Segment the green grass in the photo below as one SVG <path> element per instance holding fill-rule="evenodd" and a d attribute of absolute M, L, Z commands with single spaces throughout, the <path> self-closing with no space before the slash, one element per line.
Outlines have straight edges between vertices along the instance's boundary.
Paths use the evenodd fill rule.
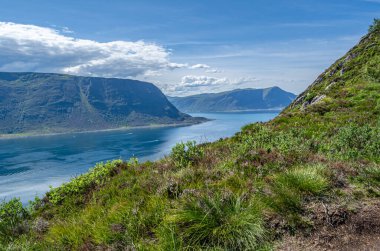
<path fill-rule="evenodd" d="M 319 165 L 313 165 L 315 166 L 297 167 L 288 170 L 282 173 L 275 174 L 271 184 L 272 194 L 265 199 L 268 203 L 277 213 L 286 215 L 301 211 L 302 206 L 302 199 L 308 196 L 319 196 L 325 191 L 327 191 L 329 181 L 326 175 L 326 167 Z"/>
<path fill-rule="evenodd" d="M 135 159 L 125 162 L 120 160 L 99 164 L 92 170 L 59 187 L 51 189 L 44 198 L 36 199 L 27 210 L 17 199 L 0 204 L 0 242 L 4 250 L 120 250 L 124 248 L 135 250 L 271 250 L 273 242 L 279 242 L 283 235 L 313 229 L 315 211 L 307 205 L 326 203 L 347 207 L 345 201 L 355 204 L 360 204 L 367 200 L 380 197 L 380 84 L 379 80 L 380 48 L 380 32 L 377 20 L 369 34 L 356 46 L 319 76 L 319 80 L 301 95 L 301 101 L 286 108 L 280 115 L 270 122 L 247 125 L 233 137 L 206 144 L 198 145 L 194 142 L 180 143 L 175 146 L 170 155 L 158 161 L 141 163 Z M 320 103 L 301 108 L 305 103 L 320 95 L 327 95 Z"/>
<path fill-rule="evenodd" d="M 238 197 L 233 195 L 228 194 L 224 195 L 215 194 L 213 195 L 204 195 L 199 197 L 186 199 L 180 207 L 172 212 L 166 219 L 166 224 L 171 225 L 174 230 L 174 235 L 179 239 L 181 247 L 187 247 L 192 248 L 196 247 L 200 248 L 219 248 L 223 250 L 252 250 L 259 246 L 264 240 L 265 230 L 260 210 L 254 201 L 249 202 L 242 196 Z"/>

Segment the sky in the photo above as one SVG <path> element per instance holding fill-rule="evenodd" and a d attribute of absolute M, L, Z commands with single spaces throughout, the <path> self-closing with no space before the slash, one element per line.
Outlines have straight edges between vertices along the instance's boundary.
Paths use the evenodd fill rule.
<path fill-rule="evenodd" d="M 216 92 L 242 88 L 261 88 L 277 86 L 297 94 L 301 92 L 325 69 L 359 41 L 366 32 L 373 19 L 380 17 L 380 0 L 196 0 L 190 1 L 170 0 L 103 0 L 44 0 L 0 0 L 0 71 L 26 71 L 63 73 L 75 75 L 126 78 L 130 78 L 155 83 L 166 95 L 181 96 L 209 92 Z"/>

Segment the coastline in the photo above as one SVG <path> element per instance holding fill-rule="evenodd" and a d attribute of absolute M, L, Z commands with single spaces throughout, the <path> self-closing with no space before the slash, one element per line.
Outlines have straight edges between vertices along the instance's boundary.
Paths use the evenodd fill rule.
<path fill-rule="evenodd" d="M 126 131 L 136 129 L 149 129 L 169 127 L 181 127 L 195 125 L 210 121 L 213 120 L 208 118 L 198 117 L 199 119 L 195 121 L 190 121 L 183 123 L 161 124 L 156 124 L 137 126 L 129 126 L 113 128 L 103 129 L 91 130 L 71 131 L 63 132 L 41 133 L 38 132 L 32 133 L 6 134 L 0 134 L 0 140 L 17 139 L 22 138 L 39 137 L 43 137 L 59 135 L 71 134 L 75 134 L 94 133 L 101 132 L 122 131 Z"/>

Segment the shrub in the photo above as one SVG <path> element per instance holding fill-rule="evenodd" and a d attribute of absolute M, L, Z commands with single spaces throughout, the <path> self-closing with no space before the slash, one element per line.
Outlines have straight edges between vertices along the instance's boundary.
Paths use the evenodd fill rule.
<path fill-rule="evenodd" d="M 366 186 L 374 186 L 380 188 L 380 167 L 378 166 L 372 166 L 364 169 L 358 177 L 358 180 L 366 184 L 368 185 Z"/>
<path fill-rule="evenodd" d="M 28 211 L 24 208 L 20 200 L 15 198 L 7 202 L 3 201 L 0 205 L 0 243 L 5 243 L 11 241 L 27 231 L 27 220 L 29 217 Z"/>
<path fill-rule="evenodd" d="M 182 143 L 184 142 L 178 143 L 173 147 L 170 157 L 171 157 L 173 161 L 175 166 L 179 168 L 184 168 L 189 166 L 195 163 L 198 159 L 202 158 L 204 154 L 204 150 L 199 146 L 197 146 L 195 141 L 189 141 L 185 143 Z"/>
<path fill-rule="evenodd" d="M 99 163 L 93 168 L 88 172 L 77 177 L 73 179 L 69 182 L 64 184 L 59 187 L 55 188 L 51 188 L 51 190 L 47 193 L 47 197 L 51 203 L 56 204 L 60 203 L 64 198 L 66 196 L 75 194 L 79 194 L 85 192 L 89 188 L 94 185 L 100 185 L 104 183 L 111 175 L 116 169 L 118 165 L 123 164 L 122 160 L 115 160 L 113 161 L 109 161 L 105 163 Z"/>
<path fill-rule="evenodd" d="M 260 210 L 248 202 L 245 198 L 232 195 L 223 196 L 217 195 L 215 196 L 202 196 L 199 198 L 190 198 L 185 201 L 181 208 L 177 210 L 168 218 L 168 222 L 174 224 L 177 238 L 178 237 L 181 243 L 191 248 L 221 248 L 224 250 L 250 250 L 256 248 L 262 240 L 265 232 Z"/>
<path fill-rule="evenodd" d="M 379 126 L 375 127 L 371 127 L 367 125 L 363 126 L 356 125 L 352 124 L 347 126 L 340 129 L 337 134 L 333 139 L 331 144 L 332 146 L 332 154 L 336 157 L 346 159 L 355 159 L 364 158 L 376 160 L 379 160 L 380 152 L 380 130 Z"/>
<path fill-rule="evenodd" d="M 368 30 L 368 32 L 374 32 L 380 30 L 380 19 L 377 19 L 375 18 L 372 25 L 371 24 Z"/>

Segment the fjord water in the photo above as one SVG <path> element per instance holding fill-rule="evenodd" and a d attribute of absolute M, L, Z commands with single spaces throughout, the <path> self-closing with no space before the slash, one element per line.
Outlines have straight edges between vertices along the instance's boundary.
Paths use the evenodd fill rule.
<path fill-rule="evenodd" d="M 57 186 L 86 171 L 99 162 L 120 158 L 126 160 L 133 156 L 142 161 L 147 160 L 155 160 L 169 153 L 171 149 L 177 142 L 195 140 L 200 143 L 230 136 L 240 130 L 242 126 L 254 122 L 270 120 L 276 116 L 277 112 L 256 113 L 248 112 L 240 112 L 238 113 L 199 113 L 190 115 L 205 117 L 213 120 L 201 124 L 183 127 L 167 127 L 145 128 L 115 131 L 109 131 L 41 136 L 0 140 L 0 199 L 8 200 L 13 197 L 20 197 L 24 203 L 36 196 L 41 196 L 49 189 L 49 185 Z"/>

